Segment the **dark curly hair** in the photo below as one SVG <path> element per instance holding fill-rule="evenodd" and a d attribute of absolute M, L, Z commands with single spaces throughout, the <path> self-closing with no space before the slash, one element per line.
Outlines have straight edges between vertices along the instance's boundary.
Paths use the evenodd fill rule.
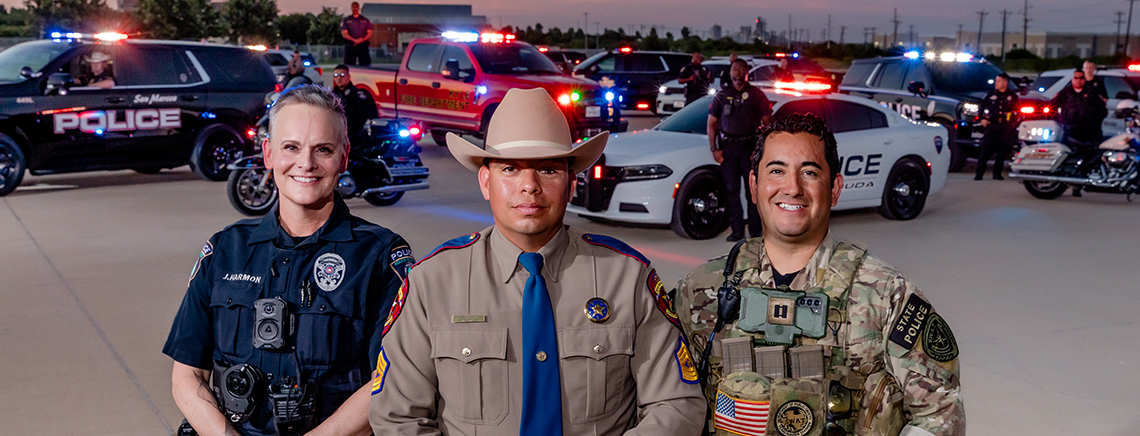
<path fill-rule="evenodd" d="M 751 157 L 751 168 L 754 173 L 758 173 L 758 167 L 763 155 L 766 139 L 773 134 L 781 132 L 793 134 L 798 133 L 808 133 L 820 138 L 824 145 L 824 153 L 830 176 L 830 180 L 833 184 L 839 172 L 840 165 L 836 139 L 823 120 L 814 114 L 808 113 L 793 113 L 777 118 L 762 129 Z"/>

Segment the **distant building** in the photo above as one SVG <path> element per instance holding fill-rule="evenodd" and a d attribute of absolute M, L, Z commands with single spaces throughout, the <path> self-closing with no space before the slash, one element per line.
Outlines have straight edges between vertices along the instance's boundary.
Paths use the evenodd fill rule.
<path fill-rule="evenodd" d="M 412 40 L 417 38 L 437 36 L 446 30 L 486 31 L 488 23 L 485 16 L 472 16 L 472 5 L 391 4 L 385 3 L 362 3 L 361 14 L 367 17 L 373 24 L 374 30 L 371 45 L 391 53 L 404 51 Z"/>
<path fill-rule="evenodd" d="M 753 39 L 752 34 L 752 26 L 741 26 L 739 32 L 735 35 L 733 39 L 737 42 L 743 44 L 751 43 Z"/>
<path fill-rule="evenodd" d="M 720 25 L 718 24 L 714 24 L 711 29 L 711 31 L 712 39 L 717 40 L 721 39 L 722 35 L 722 29 Z"/>

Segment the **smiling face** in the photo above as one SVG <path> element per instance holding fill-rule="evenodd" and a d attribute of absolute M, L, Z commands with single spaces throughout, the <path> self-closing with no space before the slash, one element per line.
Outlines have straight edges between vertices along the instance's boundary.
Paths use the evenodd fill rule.
<path fill-rule="evenodd" d="M 542 160 L 493 160 L 479 169 L 478 178 L 484 198 L 489 201 L 496 226 L 508 239 L 525 250 L 525 245 L 536 245 L 541 248 L 562 226 L 566 208 L 576 183 L 576 178 L 569 172 L 568 161 L 564 159 L 546 159 Z"/>
<path fill-rule="evenodd" d="M 842 175 L 837 175 L 835 181 L 829 180 L 830 169 L 826 159 L 824 142 L 816 135 L 804 132 L 798 133 L 777 132 L 772 134 L 766 139 L 762 154 L 756 171 L 750 174 L 749 184 L 763 223 L 763 236 L 766 241 L 777 241 L 791 245 L 817 246 L 828 232 L 830 211 L 837 203 L 843 183 Z"/>
<path fill-rule="evenodd" d="M 263 147 L 266 167 L 273 171 L 273 177 L 279 191 L 280 208 L 319 210 L 331 206 L 338 175 L 347 169 L 348 157 L 347 148 L 338 137 L 341 132 L 336 126 L 343 121 L 334 112 L 304 104 L 290 104 L 280 108 L 270 127 L 270 137 Z"/>

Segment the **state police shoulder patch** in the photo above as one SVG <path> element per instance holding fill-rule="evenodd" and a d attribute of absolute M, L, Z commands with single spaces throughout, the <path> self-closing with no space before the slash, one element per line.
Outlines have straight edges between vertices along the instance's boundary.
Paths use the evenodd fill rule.
<path fill-rule="evenodd" d="M 665 289 L 661 280 L 654 269 L 651 269 L 647 279 L 647 287 L 653 294 L 658 309 L 667 319 L 672 324 L 680 330 L 682 327 L 677 315 L 673 309 L 673 300 Z"/>
<path fill-rule="evenodd" d="M 191 273 L 187 286 L 189 286 L 192 281 L 200 269 L 202 260 L 212 254 L 213 250 L 211 242 L 207 241 L 203 247 L 197 260 L 196 260 Z"/>

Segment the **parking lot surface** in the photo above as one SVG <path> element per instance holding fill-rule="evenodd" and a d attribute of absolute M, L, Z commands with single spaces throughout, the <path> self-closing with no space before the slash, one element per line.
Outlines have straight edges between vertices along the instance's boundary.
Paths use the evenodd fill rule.
<path fill-rule="evenodd" d="M 1134 436 L 1140 425 L 1135 399 L 1140 371 L 1140 348 L 1135 345 L 1140 322 L 1140 274 L 1138 263 L 1140 203 L 1128 203 L 1124 196 L 1092 193 L 1049 201 L 1033 199 L 1017 181 L 972 181 L 970 169 L 951 175 L 944 190 L 931 198 L 915 221 L 888 221 L 871 209 L 836 213 L 831 223 L 837 236 L 860 240 L 915 282 L 952 327 L 961 349 L 962 385 L 970 435 L 1030 435 L 1054 433 Z M 0 434 L 170 435 L 182 418 L 170 395 L 171 360 L 160 352 L 185 289 L 187 279 L 203 242 L 213 233 L 243 217 L 228 204 L 223 183 L 203 182 L 183 167 L 152 176 L 125 171 L 27 177 L 20 189 L 0 200 L 0 368 L 6 379 L 0 394 Z M 431 190 L 410 192 L 394 206 L 374 207 L 359 199 L 347 201 L 354 214 L 403 234 L 419 258 L 445 240 L 492 225 L 491 215 L 471 173 L 459 165 L 444 148 L 424 140 L 422 157 L 431 169 Z M 569 215 L 567 224 L 620 238 L 650 257 L 668 287 L 702 261 L 726 253 L 731 245 L 722 236 L 704 241 L 683 240 L 669 229 L 602 224 Z M 631 130 L 650 126 L 657 118 L 631 115 Z"/>

